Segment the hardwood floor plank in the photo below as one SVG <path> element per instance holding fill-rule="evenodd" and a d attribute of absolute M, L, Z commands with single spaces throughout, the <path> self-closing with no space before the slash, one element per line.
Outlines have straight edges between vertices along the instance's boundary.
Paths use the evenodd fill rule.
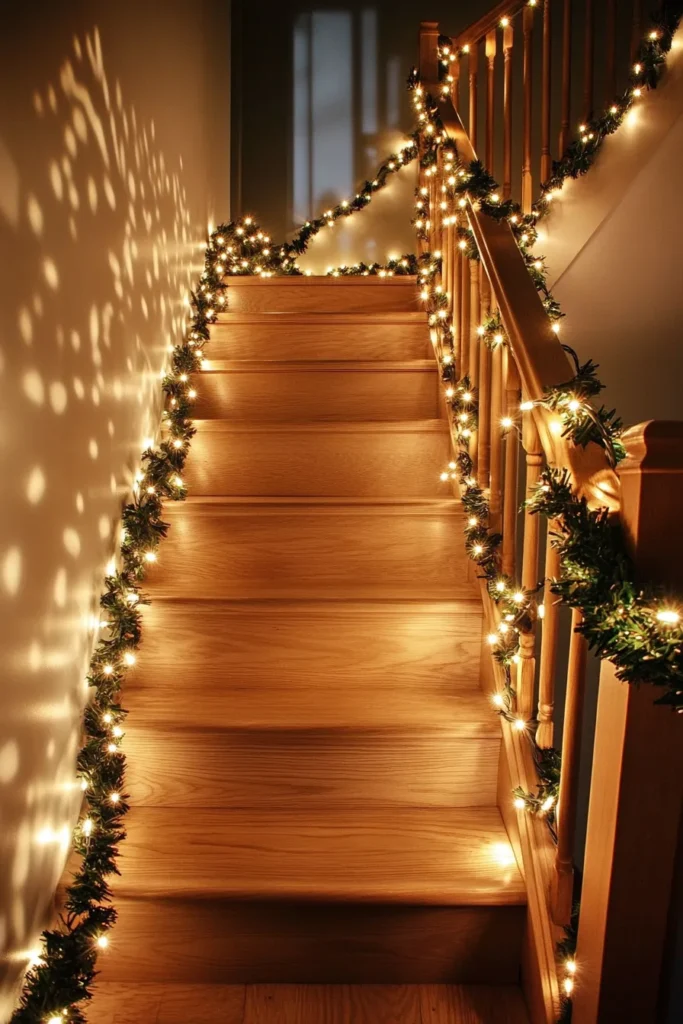
<path fill-rule="evenodd" d="M 95 997 L 87 1009 L 88 1019 L 95 1024 L 243 1024 L 245 1007 L 246 987 L 242 985 L 212 985 L 175 983 L 167 985 L 156 983 L 135 982 L 131 983 L 98 982 L 95 987 Z"/>
<path fill-rule="evenodd" d="M 445 985 L 420 985 L 421 1017 L 422 1024 L 528 1024 L 527 1012 L 520 990 L 512 986 L 467 986 Z"/>
<path fill-rule="evenodd" d="M 341 985 L 249 985 L 246 994 L 244 1024 L 421 1024 L 420 986 L 400 985 L 367 985 L 363 986 Z"/>

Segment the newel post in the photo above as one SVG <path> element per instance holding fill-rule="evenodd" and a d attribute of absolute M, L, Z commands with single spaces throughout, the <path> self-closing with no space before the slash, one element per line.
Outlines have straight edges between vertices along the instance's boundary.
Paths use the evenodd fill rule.
<path fill-rule="evenodd" d="M 573 1024 L 621 1024 L 625 1021 L 652 1024 L 662 1019 L 662 1007 L 667 988 L 676 875 L 683 867 L 680 847 L 683 798 L 683 717 L 654 704 L 658 691 L 648 686 L 637 688 L 617 681 L 611 663 L 604 662 L 601 670 L 578 941 Z M 622 486 L 622 521 L 630 540 L 638 574 L 643 581 L 659 582 L 683 595 L 683 539 L 680 510 L 683 506 L 683 423 L 652 421 L 630 429 L 624 437 L 629 455 L 618 470 Z"/>
<path fill-rule="evenodd" d="M 438 22 L 424 21 L 420 23 L 419 44 L 419 71 L 421 79 L 425 83 L 432 84 L 438 82 L 438 45 L 439 27 Z"/>

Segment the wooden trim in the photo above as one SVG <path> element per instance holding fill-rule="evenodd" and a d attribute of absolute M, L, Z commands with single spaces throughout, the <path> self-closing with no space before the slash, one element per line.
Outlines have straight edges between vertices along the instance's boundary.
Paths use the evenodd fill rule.
<path fill-rule="evenodd" d="M 681 873 L 680 829 L 683 816 L 683 718 L 653 704 L 658 692 L 649 686 L 633 687 L 618 681 L 612 664 L 603 661 L 600 679 L 577 955 L 578 968 L 573 1020 L 578 1024 L 616 1024 L 628 1020 L 651 1022 L 662 1019 L 662 999 L 669 967 L 666 948 L 675 872 Z M 640 424 L 623 435 L 628 454 L 619 471 L 622 484 L 621 521 L 630 540 L 637 572 L 643 579 L 679 589 L 683 583 L 683 545 L 680 541 L 680 508 L 683 497 L 683 423 L 662 421 Z"/>
<path fill-rule="evenodd" d="M 503 0 L 484 16 L 479 19 L 453 39 L 453 47 L 459 49 L 468 44 L 477 43 L 490 32 L 498 27 L 503 17 L 513 18 L 526 5 L 526 0 Z"/>

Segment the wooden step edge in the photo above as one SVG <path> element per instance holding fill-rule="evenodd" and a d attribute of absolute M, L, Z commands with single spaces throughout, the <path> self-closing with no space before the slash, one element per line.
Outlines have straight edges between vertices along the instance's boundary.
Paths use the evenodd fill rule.
<path fill-rule="evenodd" d="M 222 282 L 228 288 L 235 287 L 253 289 L 263 288 L 270 289 L 282 287 L 293 288 L 326 286 L 335 288 L 368 287 L 394 288 L 401 287 L 417 290 L 417 277 L 409 275 L 396 275 L 382 278 L 377 275 L 358 275 L 333 277 L 325 275 L 303 275 L 268 277 L 238 275 L 223 275 Z"/>
<path fill-rule="evenodd" d="M 232 515 L 245 512 L 267 514 L 293 513 L 323 515 L 350 515 L 354 514 L 387 516 L 424 515 L 438 514 L 451 516 L 461 520 L 465 519 L 461 504 L 454 498 L 416 499 L 390 499 L 327 497 L 290 497 L 286 496 L 238 497 L 215 495 L 189 495 L 182 501 L 169 501 L 164 504 L 164 515 L 180 515 L 184 509 L 189 509 L 198 514 L 204 513 Z"/>
<path fill-rule="evenodd" d="M 193 419 L 193 425 L 202 433 L 232 433 L 251 434 L 262 433 L 282 435 L 293 433 L 324 434 L 368 434 L 435 433 L 445 435 L 449 434 L 449 427 L 446 419 L 432 419 L 408 421 L 300 421 L 295 423 L 258 421 L 234 421 L 219 419 Z"/>
<path fill-rule="evenodd" d="M 237 902 L 322 904 L 351 904 L 379 906 L 446 907 L 525 907 L 527 902 L 526 895 L 516 887 L 491 884 L 490 888 L 474 891 L 470 888 L 459 888 L 454 885 L 450 891 L 445 891 L 443 886 L 435 886 L 433 890 L 426 885 L 395 887 L 390 893 L 375 886 L 365 887 L 353 884 L 325 886 L 314 880 L 307 885 L 281 883 L 280 887 L 251 884 L 247 880 L 235 881 L 230 885 L 228 879 L 224 886 L 194 888 L 180 883 L 164 885 L 159 881 L 152 887 L 133 884 L 126 879 L 124 863 L 122 877 L 114 883 L 115 899 L 123 898 L 148 901 L 205 901 L 230 903 Z M 391 860 L 387 852 L 387 864 Z"/>
<path fill-rule="evenodd" d="M 205 361 L 208 365 L 202 365 L 202 374 L 223 373 L 270 373 L 342 372 L 349 373 L 380 373 L 391 372 L 422 373 L 426 372 L 435 373 L 438 369 L 436 361 L 432 359 L 397 361 L 373 360 L 358 361 L 330 360 L 248 360 L 212 359 L 208 356 Z"/>
<path fill-rule="evenodd" d="M 323 601 L 306 597 L 282 598 L 259 596 L 240 598 L 201 596 L 187 596 L 175 594 L 153 596 L 153 604 L 183 604 L 196 611 L 204 605 L 214 608 L 219 604 L 237 609 L 256 608 L 262 605 L 277 612 L 280 616 L 291 615 L 295 617 L 311 612 L 340 619 L 361 617 L 370 611 L 375 617 L 379 613 L 391 616 L 395 613 L 405 613 L 407 609 L 414 610 L 415 616 L 452 614 L 453 616 L 471 614 L 481 617 L 483 613 L 480 597 L 474 590 L 471 597 L 444 599 L 415 599 L 406 597 L 350 600 L 332 595 Z M 471 687 L 480 692 L 478 679 Z M 147 605 L 143 605 L 141 609 L 144 615 Z"/>
<path fill-rule="evenodd" d="M 481 709 L 465 708 L 467 718 L 462 707 L 453 711 L 454 718 L 444 725 L 443 717 L 434 723 L 420 719 L 419 731 L 403 722 L 362 723 L 356 719 L 351 723 L 341 721 L 324 725 L 290 723 L 285 720 L 239 725 L 215 723 L 201 725 L 186 721 L 177 723 L 145 721 L 137 704 L 135 714 L 125 732 L 137 737 L 167 734 L 202 737 L 215 736 L 227 737 L 232 734 L 242 737 L 258 734 L 275 739 L 294 733 L 321 741 L 327 737 L 337 740 L 340 735 L 347 735 L 352 727 L 354 739 L 358 737 L 412 741 L 471 741 L 499 742 L 502 738 L 499 721 L 493 710 L 486 705 L 486 700 L 482 694 Z M 241 687 L 226 687 L 224 692 L 232 697 L 242 691 L 252 692 L 255 688 L 252 684 Z M 144 680 L 139 686 L 136 680 L 136 696 L 145 692 Z M 335 692 L 329 688 L 325 692 L 325 699 L 329 699 Z M 387 706 L 390 714 L 392 705 L 389 699 Z M 192 692 L 199 692 L 198 686 Z"/>
<path fill-rule="evenodd" d="M 418 324 L 427 328 L 428 322 L 426 313 L 418 311 L 371 311 L 365 312 L 305 311 L 227 311 L 222 311 L 211 326 L 211 332 L 216 327 L 263 324 L 271 326 L 285 326 L 306 323 L 324 324 L 328 326 L 351 324 L 379 324 L 386 325 L 393 324 L 406 326 Z"/>

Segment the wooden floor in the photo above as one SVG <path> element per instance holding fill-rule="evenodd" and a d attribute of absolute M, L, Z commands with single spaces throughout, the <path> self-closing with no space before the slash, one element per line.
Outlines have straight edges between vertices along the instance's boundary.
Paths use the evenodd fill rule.
<path fill-rule="evenodd" d="M 144 642 L 126 693 L 129 812 L 115 893 L 120 918 L 98 966 L 103 969 L 90 1019 L 102 1024 L 276 1024 L 381 1024 L 385 1022 L 522 1024 L 526 1017 L 517 988 L 525 914 L 524 886 L 495 801 L 501 739 L 498 724 L 478 685 L 482 613 L 475 580 L 462 543 L 462 509 L 439 478 L 450 449 L 425 318 L 416 311 L 414 280 L 243 279 L 230 283 L 228 312 L 212 331 L 206 371 L 197 381 L 196 435 L 185 472 L 190 498 L 163 511 L 172 528 L 147 581 L 153 604 L 144 610 Z"/>
<path fill-rule="evenodd" d="M 134 986 L 102 984 L 90 1011 L 91 1020 L 118 1024 L 204 1024 L 529 1024 L 519 989 L 507 986 L 389 985 L 233 985 L 215 986 L 138 984 Z"/>

